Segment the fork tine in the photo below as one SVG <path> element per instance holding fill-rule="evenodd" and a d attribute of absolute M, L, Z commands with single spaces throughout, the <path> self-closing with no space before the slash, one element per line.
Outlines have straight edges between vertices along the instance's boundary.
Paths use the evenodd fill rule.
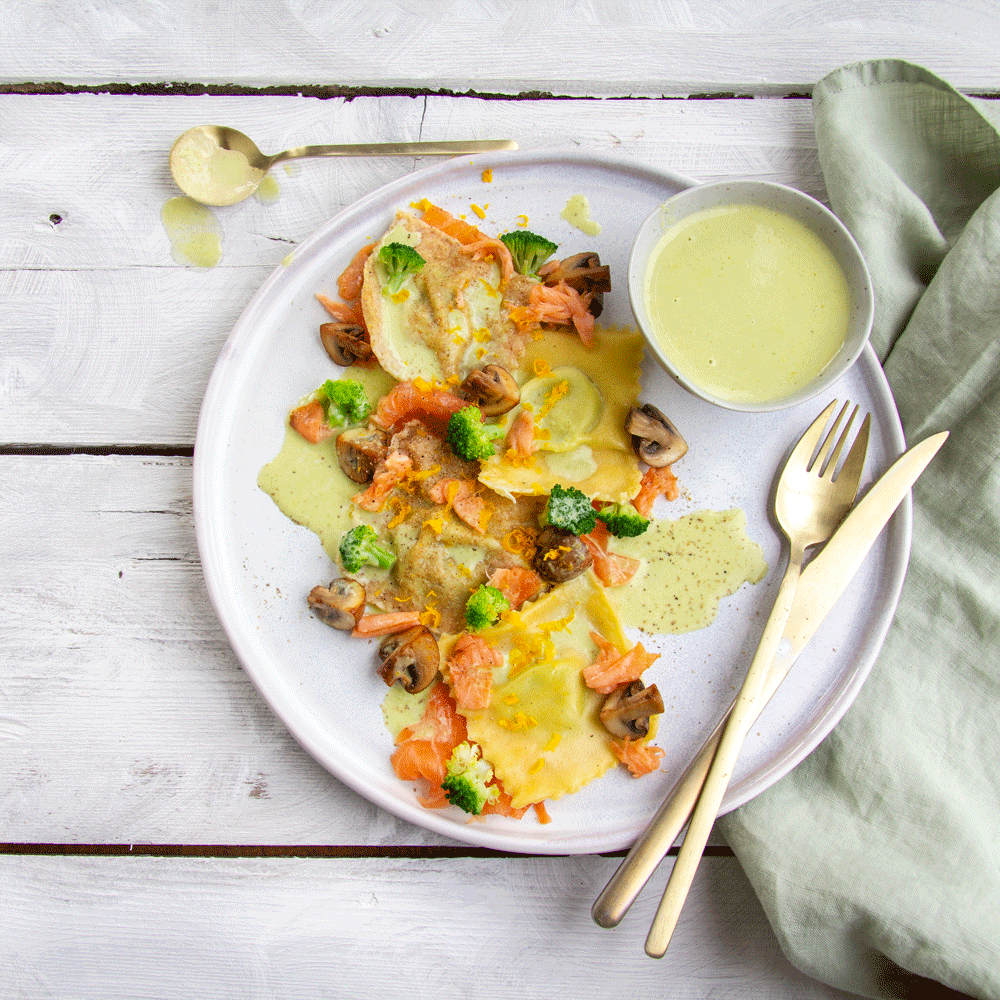
<path fill-rule="evenodd" d="M 838 460 L 843 449 L 848 440 L 855 419 L 861 407 L 855 405 L 836 444 L 824 462 L 820 472 L 821 476 L 834 480 L 838 474 L 837 469 Z M 842 417 L 850 403 L 846 402 L 840 416 Z M 831 439 L 836 429 L 836 423 L 830 434 Z"/>
<path fill-rule="evenodd" d="M 802 435 L 789 456 L 786 465 L 793 467 L 797 464 L 804 469 L 808 469 L 821 435 L 831 414 L 839 401 L 833 400 L 810 425 Z"/>
<path fill-rule="evenodd" d="M 831 457 L 831 450 L 841 422 L 850 405 L 850 401 L 845 401 L 844 405 L 833 422 L 816 455 L 815 459 L 809 466 L 809 471 L 821 476 L 833 469 L 841 446 L 850 427 L 850 419 L 844 430 L 836 450 Z"/>
<path fill-rule="evenodd" d="M 863 471 L 865 462 L 870 430 L 870 414 L 866 414 L 855 440 L 845 459 L 842 467 L 836 478 L 838 486 L 852 490 L 852 498 L 857 491 Z"/>

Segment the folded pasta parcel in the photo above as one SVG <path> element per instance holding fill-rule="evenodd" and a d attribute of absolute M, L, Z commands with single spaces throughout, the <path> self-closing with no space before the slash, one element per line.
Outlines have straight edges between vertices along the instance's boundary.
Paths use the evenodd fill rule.
<path fill-rule="evenodd" d="M 418 378 L 433 381 L 464 377 L 475 367 L 493 363 L 512 371 L 523 353 L 529 334 L 519 330 L 510 318 L 511 306 L 526 306 L 535 281 L 513 270 L 509 253 L 500 241 L 486 236 L 469 226 L 466 243 L 411 213 L 400 211 L 394 224 L 379 241 L 365 265 L 362 306 L 372 348 L 385 371 L 401 380 Z M 423 263 L 397 281 L 392 250 L 395 245 L 408 247 Z M 424 216 L 434 208 L 428 205 Z"/>
<path fill-rule="evenodd" d="M 446 635 L 440 641 L 445 674 L 459 714 L 465 718 L 468 738 L 480 746 L 515 809 L 575 792 L 622 760 L 600 714 L 609 694 L 594 679 L 599 670 L 588 673 L 605 648 L 614 650 L 614 661 L 628 654 L 631 647 L 601 586 L 589 571 L 515 612 L 505 614 L 500 624 L 475 634 L 496 654 L 487 679 L 471 686 L 467 675 L 459 674 L 462 660 L 454 655 L 462 636 Z M 638 665 L 643 669 L 657 657 L 652 653 Z"/>

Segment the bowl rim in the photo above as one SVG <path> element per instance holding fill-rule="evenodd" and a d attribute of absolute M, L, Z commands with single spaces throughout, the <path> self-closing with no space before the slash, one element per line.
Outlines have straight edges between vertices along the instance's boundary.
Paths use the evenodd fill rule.
<path fill-rule="evenodd" d="M 856 362 L 870 339 L 874 320 L 874 289 L 869 269 L 860 248 L 848 228 L 828 207 L 808 193 L 779 182 L 746 178 L 731 178 L 694 185 L 672 195 L 650 212 L 636 232 L 628 260 L 627 281 L 631 309 L 651 355 L 675 382 L 696 397 L 726 409 L 743 412 L 766 412 L 793 407 L 809 400 L 827 390 Z M 645 280 L 650 254 L 669 227 L 700 210 L 718 207 L 728 203 L 761 205 L 790 216 L 808 226 L 834 254 L 845 274 L 851 294 L 848 334 L 839 352 L 813 380 L 789 395 L 765 401 L 736 400 L 719 397 L 697 385 L 675 368 L 656 340 L 645 307 Z M 677 207 L 689 202 L 694 204 L 664 225 L 664 216 Z M 837 245 L 832 245 L 828 235 L 809 222 L 823 222 L 835 235 Z M 801 214 L 786 210 L 786 206 L 799 206 Z M 761 196 L 769 193 L 771 200 Z"/>

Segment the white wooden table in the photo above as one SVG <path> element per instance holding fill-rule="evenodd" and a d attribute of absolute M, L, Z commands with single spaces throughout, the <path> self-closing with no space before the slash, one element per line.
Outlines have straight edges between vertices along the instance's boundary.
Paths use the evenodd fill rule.
<path fill-rule="evenodd" d="M 222 210 L 223 258 L 210 270 L 175 263 L 159 209 L 174 194 L 165 156 L 178 133 L 203 121 L 235 125 L 269 151 L 309 142 L 514 136 L 524 148 L 609 150 L 706 180 L 740 174 L 786 182 L 824 198 L 808 97 L 813 82 L 840 64 L 896 56 L 921 63 L 969 93 L 1000 95 L 995 5 L 987 0 L 866 2 L 663 3 L 330 3 L 120 4 L 99 0 L 89 5 L 21 4 L 4 11 L 0 42 L 0 469 L 3 513 L 0 545 L 0 996 L 23 998 L 191 997 L 296 998 L 376 996 L 833 997 L 843 995 L 803 976 L 785 960 L 732 853 L 719 841 L 709 849 L 668 957 L 655 963 L 642 950 L 665 870 L 614 932 L 596 928 L 589 907 L 620 860 L 616 856 L 525 857 L 471 849 L 402 822 L 351 792 L 309 759 L 257 695 L 226 642 L 204 590 L 191 517 L 191 463 L 199 405 L 218 352 L 250 296 L 291 248 L 342 207 L 418 165 L 406 160 L 302 161 L 275 202 Z"/>

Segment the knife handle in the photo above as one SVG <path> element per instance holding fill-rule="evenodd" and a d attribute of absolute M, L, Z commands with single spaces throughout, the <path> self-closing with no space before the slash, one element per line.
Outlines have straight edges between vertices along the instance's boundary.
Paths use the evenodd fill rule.
<path fill-rule="evenodd" d="M 646 952 L 651 957 L 662 957 L 667 948 L 715 821 L 743 743 L 766 700 L 764 696 L 768 680 L 792 606 L 801 571 L 802 550 L 793 546 L 789 563 L 759 645 L 727 723 L 692 815 L 689 827 L 647 937 Z"/>
<path fill-rule="evenodd" d="M 735 698 L 709 737 L 667 794 L 663 802 L 592 906 L 592 917 L 600 927 L 613 928 L 619 924 L 674 843 L 686 824 L 696 804 L 730 714 L 736 703 Z M 763 709 L 786 676 L 801 648 L 783 643 L 768 673 L 764 690 L 759 700 L 758 711 Z"/>
<path fill-rule="evenodd" d="M 687 821 L 696 803 L 716 750 L 729 712 L 725 716 L 668 794 L 652 820 L 637 840 L 592 907 L 592 917 L 599 926 L 613 928 L 619 924 L 661 861 L 666 855 Z"/>

